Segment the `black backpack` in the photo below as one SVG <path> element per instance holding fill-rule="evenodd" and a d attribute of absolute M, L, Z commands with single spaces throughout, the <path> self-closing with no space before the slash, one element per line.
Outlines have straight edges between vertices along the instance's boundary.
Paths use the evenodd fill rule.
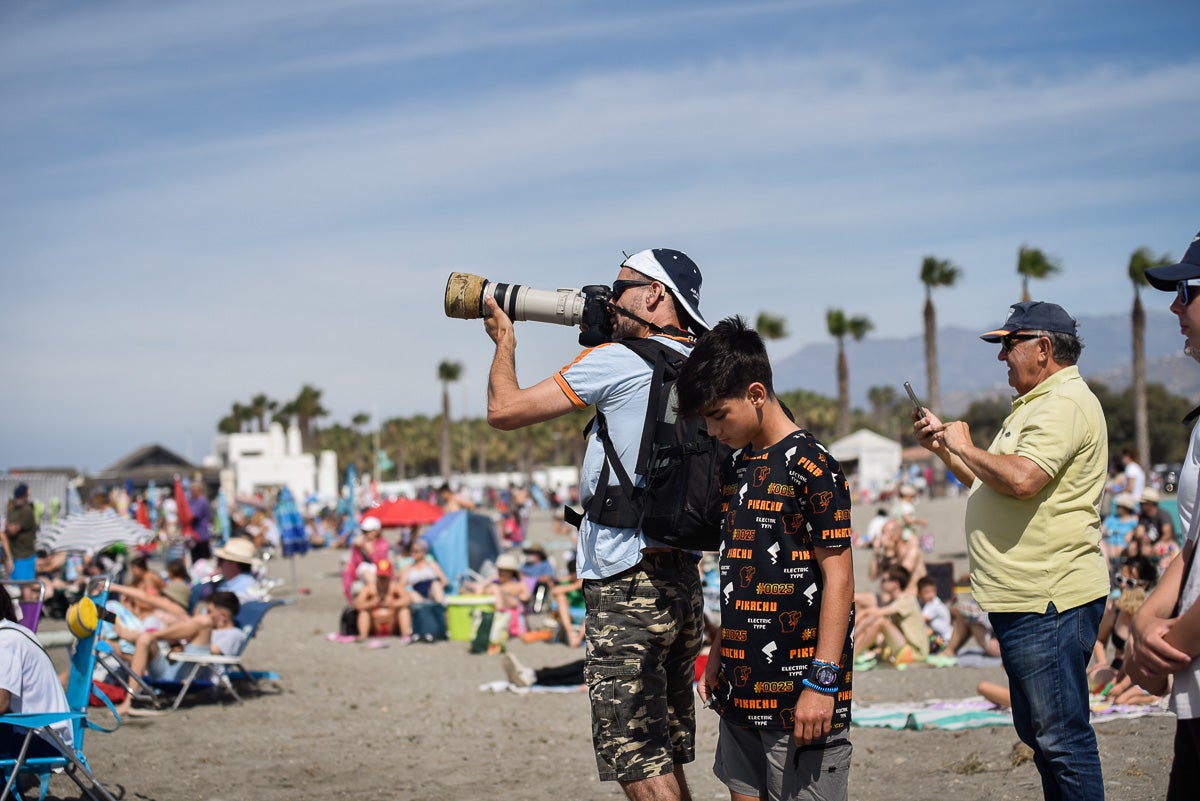
<path fill-rule="evenodd" d="M 636 487 L 609 439 L 606 422 L 599 410 L 584 432 L 592 431 L 602 442 L 606 457 L 594 495 L 583 513 L 589 520 L 611 527 L 640 529 L 648 536 L 674 547 L 698 550 L 716 550 L 720 544 L 722 496 L 720 482 L 720 466 L 731 450 L 709 435 L 702 419 L 678 419 L 675 408 L 675 381 L 688 356 L 650 337 L 619 340 L 653 367 L 647 410 L 635 471 L 646 479 L 644 487 Z M 583 518 L 568 508 L 567 521 L 577 525 Z M 618 485 L 609 486 L 610 472 L 616 474 Z"/>

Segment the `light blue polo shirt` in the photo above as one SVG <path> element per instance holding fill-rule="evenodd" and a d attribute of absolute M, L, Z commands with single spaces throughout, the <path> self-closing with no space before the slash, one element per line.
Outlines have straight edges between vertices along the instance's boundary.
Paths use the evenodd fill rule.
<path fill-rule="evenodd" d="M 606 419 L 611 440 L 626 471 L 640 486 L 644 481 L 634 474 L 647 408 L 652 367 L 631 349 L 617 343 L 606 343 L 586 350 L 553 377 L 576 408 L 585 409 L 594 404 Z M 585 517 L 580 526 L 577 556 L 577 575 L 586 579 L 606 578 L 628 569 L 641 561 L 643 548 L 667 546 L 635 529 L 610 528 L 596 523 Z M 605 458 L 603 443 L 595 436 L 591 436 L 586 447 L 580 478 L 580 499 L 585 505 L 595 493 Z M 691 349 L 685 341 L 662 336 L 653 337 L 686 354 Z M 620 482 L 610 469 L 609 485 L 617 486 Z"/>

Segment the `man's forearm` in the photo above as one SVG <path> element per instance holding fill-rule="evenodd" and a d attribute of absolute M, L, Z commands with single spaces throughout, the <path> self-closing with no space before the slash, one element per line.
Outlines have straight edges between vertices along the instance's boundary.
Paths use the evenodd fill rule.
<path fill-rule="evenodd" d="M 502 338 L 496 345 L 495 353 L 489 373 L 487 394 L 488 400 L 488 422 L 495 427 L 503 428 L 508 417 L 510 408 L 513 404 L 520 390 L 515 368 L 515 344 L 510 338 Z"/>
<path fill-rule="evenodd" d="M 970 444 L 957 451 L 955 455 L 972 475 L 997 492 L 1021 499 L 1031 498 L 1046 485 L 1050 476 L 1033 462 L 1025 457 L 1013 454 L 1007 455 L 995 454 Z"/>

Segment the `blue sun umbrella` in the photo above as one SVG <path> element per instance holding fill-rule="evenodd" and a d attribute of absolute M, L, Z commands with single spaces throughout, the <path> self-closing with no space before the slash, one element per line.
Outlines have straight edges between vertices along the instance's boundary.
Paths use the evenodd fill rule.
<path fill-rule="evenodd" d="M 231 521 L 229 508 L 228 498 L 223 488 L 218 491 L 217 506 L 217 517 L 220 529 L 219 543 L 223 543 L 228 540 L 231 530 Z"/>
<path fill-rule="evenodd" d="M 285 486 L 280 493 L 275 514 L 277 524 L 279 528 L 280 538 L 284 557 L 289 557 L 306 553 L 309 545 L 303 518 L 300 513 L 290 489 Z"/>

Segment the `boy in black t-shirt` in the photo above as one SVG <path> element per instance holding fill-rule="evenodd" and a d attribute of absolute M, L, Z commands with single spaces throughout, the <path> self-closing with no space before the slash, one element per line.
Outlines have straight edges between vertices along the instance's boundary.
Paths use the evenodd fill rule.
<path fill-rule="evenodd" d="M 742 797 L 779 799 L 846 798 L 851 749 L 849 738 L 854 584 L 849 489 L 839 464 L 809 432 L 798 427 L 773 392 L 771 367 L 762 340 L 740 317 L 726 319 L 700 338 L 676 383 L 679 414 L 704 417 L 710 433 L 735 450 L 721 471 L 725 500 L 720 558 L 722 628 L 711 648 L 705 674 L 699 684 L 700 696 L 722 716 L 714 770 L 736 801 Z"/>

